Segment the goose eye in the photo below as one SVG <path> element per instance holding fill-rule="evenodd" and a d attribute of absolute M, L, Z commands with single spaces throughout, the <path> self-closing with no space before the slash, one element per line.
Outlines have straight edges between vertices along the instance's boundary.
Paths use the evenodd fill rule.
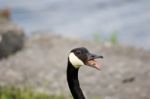
<path fill-rule="evenodd" d="M 76 51 L 76 54 L 79 54 L 77 55 L 81 54 L 81 51 Z"/>

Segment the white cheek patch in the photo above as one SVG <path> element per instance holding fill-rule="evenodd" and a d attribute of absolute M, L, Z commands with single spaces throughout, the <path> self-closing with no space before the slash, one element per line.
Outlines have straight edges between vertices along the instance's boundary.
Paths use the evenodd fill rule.
<path fill-rule="evenodd" d="M 80 66 L 85 65 L 82 60 L 79 59 L 74 53 L 70 53 L 69 56 L 69 60 L 71 63 L 75 68 L 79 68 Z"/>

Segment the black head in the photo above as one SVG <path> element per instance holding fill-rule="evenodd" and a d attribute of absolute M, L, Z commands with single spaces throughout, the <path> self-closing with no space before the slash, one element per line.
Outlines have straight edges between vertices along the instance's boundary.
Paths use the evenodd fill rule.
<path fill-rule="evenodd" d="M 98 69 L 100 69 L 100 65 L 102 64 L 100 64 L 93 59 L 99 58 L 103 58 L 103 56 L 97 55 L 90 53 L 87 49 L 83 47 L 78 47 L 80 48 L 76 48 L 72 50 L 71 51 L 69 55 L 69 60 L 72 65 L 76 68 L 78 68 L 82 66 L 82 65 L 86 65 L 94 67 Z"/>

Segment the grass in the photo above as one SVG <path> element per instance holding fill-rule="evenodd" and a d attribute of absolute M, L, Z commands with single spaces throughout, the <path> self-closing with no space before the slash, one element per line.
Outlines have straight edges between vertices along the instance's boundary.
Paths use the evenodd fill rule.
<path fill-rule="evenodd" d="M 5 87 L 0 87 L 0 99 L 73 99 L 72 96 L 68 96 L 60 95 L 59 96 L 53 95 L 49 95 L 45 93 L 35 92 L 30 88 L 20 88 L 12 86 L 3 86 Z M 102 98 L 98 96 L 95 96 L 91 99 L 102 99 Z"/>
<path fill-rule="evenodd" d="M 20 88 L 9 86 L 10 87 L 6 86 L 4 87 L 0 87 L 0 99 L 73 99 L 71 97 L 67 97 L 62 95 L 58 96 L 45 94 L 46 93 L 34 92 L 32 89 L 28 88 Z"/>

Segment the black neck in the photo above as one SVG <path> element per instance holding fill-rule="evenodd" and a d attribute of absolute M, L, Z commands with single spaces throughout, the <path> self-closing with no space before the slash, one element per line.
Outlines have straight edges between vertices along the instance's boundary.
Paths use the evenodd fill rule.
<path fill-rule="evenodd" d="M 75 99 L 85 99 L 85 98 L 79 84 L 78 77 L 78 69 L 74 68 L 70 62 L 68 60 L 67 74 L 67 79 L 70 90 L 74 98 Z"/>

